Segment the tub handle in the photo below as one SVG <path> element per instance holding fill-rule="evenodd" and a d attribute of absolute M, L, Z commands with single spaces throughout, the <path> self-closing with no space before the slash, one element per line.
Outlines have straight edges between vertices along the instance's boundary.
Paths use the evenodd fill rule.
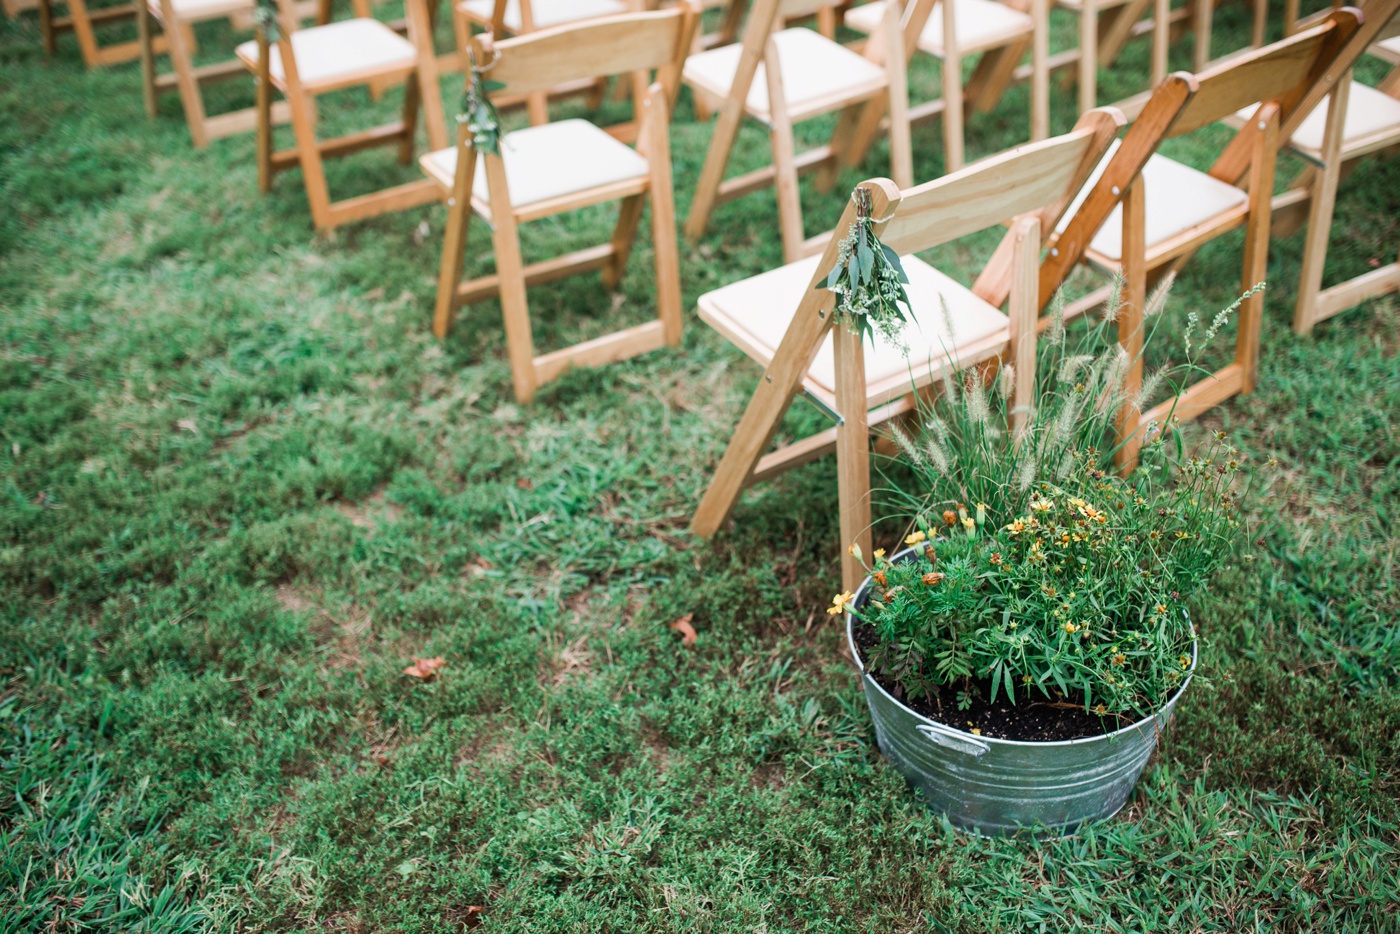
<path fill-rule="evenodd" d="M 935 723 L 917 724 L 917 730 L 927 738 L 942 746 L 976 757 L 981 757 L 991 750 L 989 745 L 967 735 Z"/>

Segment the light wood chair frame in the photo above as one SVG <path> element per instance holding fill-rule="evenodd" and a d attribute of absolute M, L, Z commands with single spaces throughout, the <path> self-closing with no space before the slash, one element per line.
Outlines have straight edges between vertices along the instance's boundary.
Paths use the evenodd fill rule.
<path fill-rule="evenodd" d="M 943 48 L 941 75 L 942 96 L 937 99 L 908 106 L 910 124 L 942 117 L 946 172 L 956 171 L 965 164 L 965 120 L 968 109 L 991 110 L 1004 92 L 1028 48 L 1031 56 L 1027 74 L 1030 84 L 1030 141 L 1038 141 L 1049 136 L 1049 0 L 1010 0 L 1006 5 L 1028 15 L 1033 22 L 1030 31 L 986 44 L 963 46 L 958 40 L 956 3 L 921 4 L 918 0 L 890 0 L 903 6 L 901 26 L 906 62 L 922 50 L 917 43 L 935 4 L 942 20 Z M 853 145 L 853 161 L 858 161 L 874 138 L 877 128 L 875 119 L 884 115 L 874 104 L 865 111 Z M 971 79 L 964 84 L 962 63 L 965 57 L 981 56 Z"/>
<path fill-rule="evenodd" d="M 1125 391 L 1131 399 L 1142 389 L 1145 316 L 1150 288 L 1167 272 L 1179 270 L 1202 245 L 1230 231 L 1245 228 L 1242 292 L 1266 280 L 1275 170 L 1280 146 L 1323 96 L 1336 88 L 1338 58 L 1358 29 L 1359 15 L 1353 10 L 1335 11 L 1326 21 L 1272 45 L 1221 62 L 1201 74 L 1175 73 L 1159 85 L 1128 131 L 1120 147 L 1066 229 L 1052 240 L 1048 268 L 1043 270 L 1042 299 L 1082 258 L 1099 269 L 1125 277 L 1118 333 L 1131 361 Z M 1154 245 L 1146 242 L 1145 190 L 1140 171 L 1165 140 L 1188 134 L 1257 103 L 1258 108 L 1209 169 L 1211 178 L 1246 189 L 1247 200 Z M 1120 412 L 1117 463 L 1125 473 L 1135 468 L 1148 426 L 1161 426 L 1170 418 L 1185 422 L 1236 395 L 1252 392 L 1256 383 L 1264 293 L 1255 292 L 1239 308 L 1235 354 L 1232 362 L 1146 411 L 1128 405 Z M 1122 255 L 1116 260 L 1097 253 L 1089 243 L 1114 209 L 1122 205 Z M 1071 307 L 1070 314 L 1095 306 L 1103 294 L 1099 292 Z"/>
<path fill-rule="evenodd" d="M 519 30 L 512 30 L 505 24 L 505 16 L 510 0 L 495 0 L 492 13 L 489 17 L 483 17 L 470 10 L 464 0 L 456 5 L 454 22 L 457 26 L 459 47 L 465 48 L 474 28 L 487 32 L 497 38 L 529 34 L 536 31 L 532 5 L 535 0 L 518 0 L 521 24 Z M 542 125 L 549 122 L 548 109 L 549 101 L 587 94 L 590 107 L 595 108 L 600 105 L 606 90 L 607 82 L 598 80 L 573 81 L 526 96 L 502 95 L 496 105 L 501 111 L 525 106 L 531 125 Z M 628 4 L 635 12 L 653 8 L 656 0 L 628 0 Z M 566 25 L 578 25 L 588 20 L 580 20 Z"/>
<path fill-rule="evenodd" d="M 215 140 L 257 130 L 257 106 L 214 115 L 207 114 L 203 94 L 204 85 L 238 79 L 248 73 L 245 64 L 234 56 L 221 62 L 196 66 L 193 61 L 198 48 L 194 41 L 194 28 L 201 23 L 226 19 L 236 26 L 252 26 L 253 0 L 205 15 L 193 17 L 180 16 L 172 0 L 151 0 L 135 3 L 144 103 L 149 118 L 157 118 L 160 95 L 172 91 L 178 94 L 194 148 L 202 150 Z M 330 4 L 324 0 L 301 0 L 295 8 L 298 22 L 314 17 L 319 26 L 330 21 Z M 282 125 L 290 121 L 290 107 L 283 101 L 273 104 L 273 123 Z M 163 42 L 172 70 L 164 74 L 157 72 L 158 42 Z M 371 15 L 370 0 L 353 0 L 355 15 L 367 18 Z"/>
<path fill-rule="evenodd" d="M 1123 124 L 1121 112 L 1104 107 L 1084 115 L 1071 133 L 1015 149 L 929 183 L 904 190 L 885 178 L 861 183 L 870 193 L 876 233 L 886 245 L 902 255 L 926 250 L 1000 223 L 1011 225 L 988 268 L 977 278 L 972 291 L 990 305 L 1009 305 L 1009 329 L 956 348 L 956 358 L 915 364 L 907 374 L 872 386 L 867 382 L 861 339 L 855 331 L 834 321 L 834 293 L 821 287 L 856 216 L 853 198 L 828 241 L 815 275 L 733 434 L 727 450 L 693 518 L 691 531 L 708 538 L 724 525 L 745 488 L 834 451 L 837 455 L 841 541 L 872 554 L 869 461 L 871 428 L 917 410 L 918 395 L 951 370 L 1011 356 L 1016 367 L 1013 429 L 1024 416 L 1024 402 L 1033 388 L 1042 245 Z M 833 332 L 837 426 L 776 450 L 767 452 L 828 332 Z M 843 588 L 854 590 L 865 570 L 848 552 L 842 558 Z"/>
<path fill-rule="evenodd" d="M 306 87 L 300 79 L 290 36 L 298 28 L 293 0 L 278 0 L 281 30 L 277 41 L 283 72 L 281 87 L 295 138 L 295 148 L 276 151 L 272 134 L 276 117 L 272 95 L 275 86 L 270 70 L 270 45 L 264 29 L 257 29 L 258 57 L 256 64 L 256 142 L 260 191 L 270 192 L 275 174 L 300 166 L 313 222 L 318 231 L 327 231 L 348 223 L 441 200 L 441 189 L 429 179 L 421 179 L 333 202 L 325 174 L 324 160 L 380 146 L 397 146 L 399 162 L 406 165 L 412 162 L 422 90 L 418 77 L 419 62 L 398 69 L 353 73 L 314 89 Z M 401 120 L 327 140 L 318 139 L 316 96 L 356 86 L 374 87 L 403 81 L 405 90 Z"/>
<path fill-rule="evenodd" d="M 880 32 L 867 45 L 864 56 L 882 67 L 887 78 L 880 86 L 815 102 L 796 112 L 788 109 L 777 47 L 772 36 L 785 19 L 815 14 L 834 5 L 835 0 L 755 0 L 744 32 L 743 49 L 727 97 L 712 100 L 705 90 L 691 87 L 718 115 L 684 229 L 688 239 L 696 242 L 705 232 L 715 207 L 771 185 L 775 189 L 785 259 L 791 261 L 821 249 L 827 234 L 805 237 L 798 177 L 830 164 L 853 165 L 852 118 L 876 98 L 886 99 L 890 115 L 891 176 L 905 187 L 912 185 L 912 149 L 909 132 L 906 73 L 899 10 L 891 5 Z M 764 62 L 769 102 L 768 131 L 773 160 L 771 165 L 730 178 L 724 178 L 738 134 L 746 118 L 760 119 L 748 110 L 746 101 L 760 62 Z M 800 153 L 795 150 L 793 124 L 836 111 L 844 112 L 830 144 Z M 933 0 L 915 0 L 928 7 Z"/>
<path fill-rule="evenodd" d="M 534 93 L 584 74 L 612 76 L 621 56 L 628 56 L 635 99 L 641 102 L 641 115 L 634 130 L 624 130 L 618 135 L 636 138 L 636 149 L 648 162 L 647 178 L 608 184 L 518 208 L 511 205 L 504 161 L 499 153 L 482 152 L 489 202 L 481 205 L 472 196 L 478 154 L 466 126 L 459 126 L 456 143 L 459 152 L 450 195 L 434 320 L 434 334 L 445 337 L 458 307 L 492 297 L 500 298 L 515 396 L 522 404 L 531 401 L 539 387 L 577 366 L 599 366 L 679 343 L 682 335 L 680 274 L 669 137 L 670 115 L 680 87 L 680 73 L 699 19 L 692 7 L 684 3 L 664 11 L 632 13 L 532 33 L 495 44 L 501 58 L 490 76 L 505 83 L 503 94 Z M 617 331 L 573 346 L 540 355 L 535 353 L 527 295 L 527 286 L 599 269 L 606 289 L 615 289 L 624 273 L 648 199 L 651 203 L 651 222 L 656 270 L 658 320 Z M 608 243 L 527 265 L 522 258 L 519 225 L 581 208 L 620 200 L 618 221 Z M 461 274 L 472 213 L 481 213 L 491 227 L 496 273 L 463 282 Z M 619 36 L 629 28 L 648 41 L 666 21 L 676 43 L 672 49 L 619 46 Z M 543 60 L 549 64 L 511 69 L 511 54 L 529 48 L 532 63 Z M 470 39 L 476 61 L 488 61 L 480 35 Z"/>
<path fill-rule="evenodd" d="M 1292 326 L 1298 334 L 1310 334 L 1315 325 L 1364 302 L 1400 290 L 1400 258 L 1344 282 L 1323 288 L 1323 277 L 1339 184 L 1361 159 L 1382 154 L 1394 154 L 1400 146 L 1400 128 L 1393 127 L 1349 142 L 1345 138 L 1345 117 L 1350 99 L 1352 72 L 1350 68 L 1339 78 L 1335 92 L 1329 96 L 1321 150 L 1314 153 L 1293 145 L 1293 152 L 1317 164 L 1297 177 L 1289 194 L 1306 193 L 1309 206 L 1302 264 Z M 1369 19 L 1385 18 L 1385 24 L 1375 36 L 1376 41 L 1400 36 L 1400 0 L 1379 0 L 1366 9 Z M 1400 58 L 1378 53 L 1394 65 L 1376 89 L 1400 101 Z"/>
<path fill-rule="evenodd" d="M 103 44 L 98 31 L 101 27 L 136 18 L 144 0 L 89 10 L 86 0 L 63 0 L 68 9 L 68 15 L 63 17 L 55 16 L 53 0 L 36 0 L 35 5 L 39 15 L 43 48 L 47 55 L 56 55 L 58 35 L 71 31 L 76 38 L 84 64 L 89 69 L 127 63 L 138 59 L 141 53 L 140 40 L 134 40 Z M 165 52 L 164 38 L 157 38 L 157 51 Z M 14 7 L 16 15 L 22 7 L 16 2 Z"/>
<path fill-rule="evenodd" d="M 1076 67 L 1078 104 L 1081 113 L 1097 104 L 1097 68 L 1112 65 L 1128 41 L 1142 35 L 1151 34 L 1151 87 L 1155 87 L 1166 76 L 1172 24 L 1181 19 L 1185 11 L 1171 11 L 1170 0 L 1059 0 L 1056 5 L 1079 15 L 1077 48 L 1050 58 L 1048 67 L 1052 70 L 1072 62 Z"/>

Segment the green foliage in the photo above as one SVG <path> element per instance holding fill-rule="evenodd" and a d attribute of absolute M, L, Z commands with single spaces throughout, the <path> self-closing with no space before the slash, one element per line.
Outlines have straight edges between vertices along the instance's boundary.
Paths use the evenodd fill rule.
<path fill-rule="evenodd" d="M 483 65 L 472 59 L 468 79 L 461 99 L 457 121 L 465 126 L 472 135 L 474 149 L 478 152 L 500 154 L 501 119 L 490 93 L 506 88 L 502 82 L 484 80 L 482 76 L 494 62 Z"/>
<path fill-rule="evenodd" d="M 909 309 L 909 299 L 905 286 L 909 281 L 897 253 L 879 240 L 874 231 L 876 220 L 871 214 L 871 196 L 868 188 L 858 187 L 853 194 L 857 209 L 855 219 L 846 237 L 840 242 L 837 261 L 826 277 L 824 287 L 837 295 L 835 310 L 837 320 L 854 329 L 863 340 L 877 332 L 887 340 L 897 343 L 902 342 L 901 329 Z"/>
<path fill-rule="evenodd" d="M 1164 383 L 1171 399 L 1191 365 L 1159 369 L 1132 398 L 1124 383 L 1132 362 L 1108 330 L 1118 311 L 1114 297 L 1102 321 L 1086 331 L 1070 351 L 1058 302 L 1038 355 L 1034 396 L 1027 400 L 1012 399 L 1013 371 L 1004 365 L 995 391 L 986 390 L 981 369 L 950 374 L 940 395 L 922 407 L 919 434 L 896 434 L 917 478 L 903 498 L 919 507 L 909 545 L 948 529 L 947 543 L 929 541 L 898 565 L 877 555 L 878 588 L 856 615 L 873 625 L 878 638 L 870 663 L 913 697 L 931 697 L 936 687 L 977 678 L 989 681 L 991 697 L 1079 697 L 1087 710 L 1128 723 L 1157 711 L 1179 687 L 1192 661 L 1193 636 L 1186 605 L 1204 594 L 1245 533 L 1239 517 L 1239 453 L 1220 432 L 1192 456 L 1184 458 L 1178 423 L 1144 425 L 1143 463 L 1128 481 L 1113 473 L 1114 421 L 1126 407 L 1141 411 Z M 1213 339 L 1236 305 L 1214 319 L 1205 340 Z M 1152 302 L 1154 314 L 1164 303 L 1169 279 Z"/>

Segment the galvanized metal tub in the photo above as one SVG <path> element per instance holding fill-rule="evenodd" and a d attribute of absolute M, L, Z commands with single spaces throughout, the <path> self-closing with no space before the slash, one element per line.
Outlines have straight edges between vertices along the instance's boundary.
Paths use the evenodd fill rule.
<path fill-rule="evenodd" d="M 1051 835 L 1072 833 L 1083 822 L 1111 817 L 1123 807 L 1156 748 L 1158 740 L 1195 671 L 1198 647 L 1193 642 L 1190 672 L 1180 688 L 1155 716 L 1105 735 L 1058 742 L 1015 741 L 975 735 L 923 717 L 889 694 L 865 669 L 854 635 L 854 617 L 847 613 L 847 635 L 853 658 L 861 670 L 864 692 L 871 711 L 880 751 L 925 797 L 930 807 L 944 812 L 955 827 L 985 835 L 999 835 L 1027 828 Z M 857 608 L 863 605 L 872 582 L 868 577 L 853 601 Z M 895 556 L 896 562 L 913 554 L 912 548 Z"/>

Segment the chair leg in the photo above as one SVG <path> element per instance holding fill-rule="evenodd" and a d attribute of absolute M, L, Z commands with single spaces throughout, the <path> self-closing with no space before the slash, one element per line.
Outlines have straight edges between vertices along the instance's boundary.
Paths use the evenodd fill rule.
<path fill-rule="evenodd" d="M 38 8 L 43 49 L 46 55 L 51 56 L 55 55 L 57 51 L 57 40 L 52 7 L 52 0 L 39 0 Z"/>
<path fill-rule="evenodd" d="M 839 324 L 833 330 L 836 382 L 836 403 L 843 417 L 836 430 L 837 442 L 839 517 L 842 551 L 842 589 L 854 592 L 865 574 L 864 565 L 849 550 L 856 547 L 863 558 L 872 554 L 869 430 L 866 411 L 867 395 L 863 350 L 859 335 L 848 327 Z"/>
<path fill-rule="evenodd" d="M 523 404 L 533 401 L 538 384 L 523 267 L 516 225 L 513 216 L 492 218 L 496 224 L 493 240 L 497 273 L 500 285 L 499 295 L 511 366 L 514 390 L 517 401 Z"/>
<path fill-rule="evenodd" d="M 1171 26 L 1170 22 L 1171 6 L 1170 0 L 1155 0 L 1153 29 L 1151 43 L 1151 85 L 1153 89 L 1165 79 L 1169 63 L 1168 56 Z"/>
<path fill-rule="evenodd" d="M 148 117 L 154 119 L 158 113 L 155 55 L 152 45 L 151 24 L 151 16 L 145 0 L 136 0 L 136 21 L 140 51 L 140 71 L 142 79 L 143 102 Z"/>
<path fill-rule="evenodd" d="M 1299 334 L 1308 335 L 1316 322 L 1316 312 L 1330 236 L 1337 189 L 1340 182 L 1341 162 L 1340 152 L 1352 73 L 1348 71 L 1341 78 L 1328 100 L 1321 153 L 1323 165 L 1312 173 L 1308 218 L 1302 265 L 1293 321 L 1293 330 Z"/>
<path fill-rule="evenodd" d="M 456 198 L 449 204 L 440 270 L 434 317 L 433 332 L 440 339 L 446 337 L 452 325 L 457 305 L 457 293 L 462 274 L 464 255 L 472 214 L 470 199 Z"/>
<path fill-rule="evenodd" d="M 775 174 L 774 178 L 784 256 L 784 262 L 791 262 L 802 258 L 805 239 L 803 227 L 798 171 L 795 159 L 794 144 L 791 126 L 784 117 L 781 121 L 775 117 L 774 126 L 770 134 Z"/>
<path fill-rule="evenodd" d="M 417 122 L 421 103 L 420 87 L 417 75 L 413 74 L 405 81 L 404 98 L 402 114 L 403 135 L 399 146 L 398 159 L 401 164 L 408 165 L 412 163 Z"/>
<path fill-rule="evenodd" d="M 206 126 L 206 114 L 203 104 L 201 87 L 195 76 L 191 50 L 186 42 L 187 34 L 180 23 L 168 24 L 165 31 L 168 56 L 175 75 L 180 98 L 194 147 L 198 149 L 206 147 L 210 142 Z M 165 8 L 169 9 L 170 5 L 166 3 Z"/>
<path fill-rule="evenodd" d="M 1261 109 L 1269 112 L 1261 116 L 1266 126 L 1254 145 L 1249 180 L 1249 215 L 1246 227 L 1244 268 L 1242 278 L 1242 291 L 1250 290 L 1267 279 L 1269 238 L 1272 219 L 1272 204 L 1279 126 L 1277 104 L 1267 104 Z M 1236 353 L 1236 361 L 1242 369 L 1241 395 L 1252 393 L 1257 382 L 1258 356 L 1262 323 L 1264 292 L 1256 292 L 1242 303 L 1239 314 Z"/>
<path fill-rule="evenodd" d="M 1048 0 L 1033 0 L 1032 10 L 1035 21 L 1031 52 L 1031 140 L 1037 141 L 1047 138 L 1050 132 L 1049 83 L 1048 61 L 1049 53 Z"/>
<path fill-rule="evenodd" d="M 767 49 L 766 79 L 768 84 L 771 127 L 770 140 L 774 169 L 774 181 L 785 262 L 792 262 L 802 257 L 805 239 L 802 222 L 799 181 L 792 124 L 786 108 L 786 98 L 776 46 L 770 36 Z"/>
<path fill-rule="evenodd" d="M 645 194 L 638 194 L 623 199 L 619 207 L 619 216 L 611 241 L 613 252 L 601 270 L 601 276 L 604 287 L 610 290 L 617 288 L 622 278 L 635 241 L 646 199 Z"/>
<path fill-rule="evenodd" d="M 268 67 L 268 46 L 260 43 L 260 55 L 258 72 L 255 78 L 256 145 L 259 189 L 264 194 L 271 192 L 273 172 L 272 166 L 273 144 L 272 94 L 273 90 Z"/>
<path fill-rule="evenodd" d="M 1080 43 L 1078 69 L 1078 99 L 1079 113 L 1082 115 L 1096 106 L 1097 95 L 1098 13 L 1095 3 L 1090 2 L 1085 5 L 1080 17 Z"/>
<path fill-rule="evenodd" d="M 548 107 L 548 95 L 543 92 L 530 94 L 527 98 L 527 112 L 529 120 L 532 126 L 540 126 L 549 122 Z"/>
<path fill-rule="evenodd" d="M 67 0 L 72 28 L 77 39 L 85 66 L 90 69 L 98 67 L 100 63 L 100 56 L 91 20 L 84 0 Z"/>
<path fill-rule="evenodd" d="M 1213 17 L 1213 0 L 1194 0 L 1193 10 L 1194 22 L 1194 38 L 1193 61 L 1194 71 L 1198 73 L 1205 70 L 1210 60 Z"/>
<path fill-rule="evenodd" d="M 905 57 L 902 50 L 902 37 L 899 27 L 899 20 L 890 9 L 885 21 L 887 51 L 885 65 L 890 84 L 889 91 L 889 142 L 892 179 L 901 188 L 910 188 L 914 185 L 913 173 L 911 128 L 909 114 L 907 73 Z"/>
<path fill-rule="evenodd" d="M 320 232 L 334 227 L 329 190 L 324 171 L 324 164 L 317 139 L 314 103 L 299 87 L 290 86 L 286 95 L 291 106 L 293 128 L 303 180 L 314 225 Z"/>
<path fill-rule="evenodd" d="M 1145 185 L 1139 177 L 1126 191 L 1122 204 L 1123 245 L 1122 250 L 1122 270 L 1126 281 L 1117 323 L 1119 343 L 1130 361 L 1124 387 L 1126 400 L 1117 414 L 1117 449 L 1114 460 L 1120 472 L 1125 476 L 1137 467 L 1142 442 L 1141 405 L 1146 401 L 1132 398 L 1141 390 L 1146 305 L 1148 294 L 1148 272 L 1145 259 L 1146 248 L 1145 231 L 1146 224 Z"/>
<path fill-rule="evenodd" d="M 652 228 L 658 312 L 667 346 L 680 345 L 683 323 L 683 316 L 673 183 L 669 142 L 669 126 L 666 118 L 666 101 L 658 91 L 652 91 L 646 105 L 654 116 L 649 128 L 650 144 L 647 148 L 647 155 L 651 168 L 650 190 L 652 203 Z"/>

